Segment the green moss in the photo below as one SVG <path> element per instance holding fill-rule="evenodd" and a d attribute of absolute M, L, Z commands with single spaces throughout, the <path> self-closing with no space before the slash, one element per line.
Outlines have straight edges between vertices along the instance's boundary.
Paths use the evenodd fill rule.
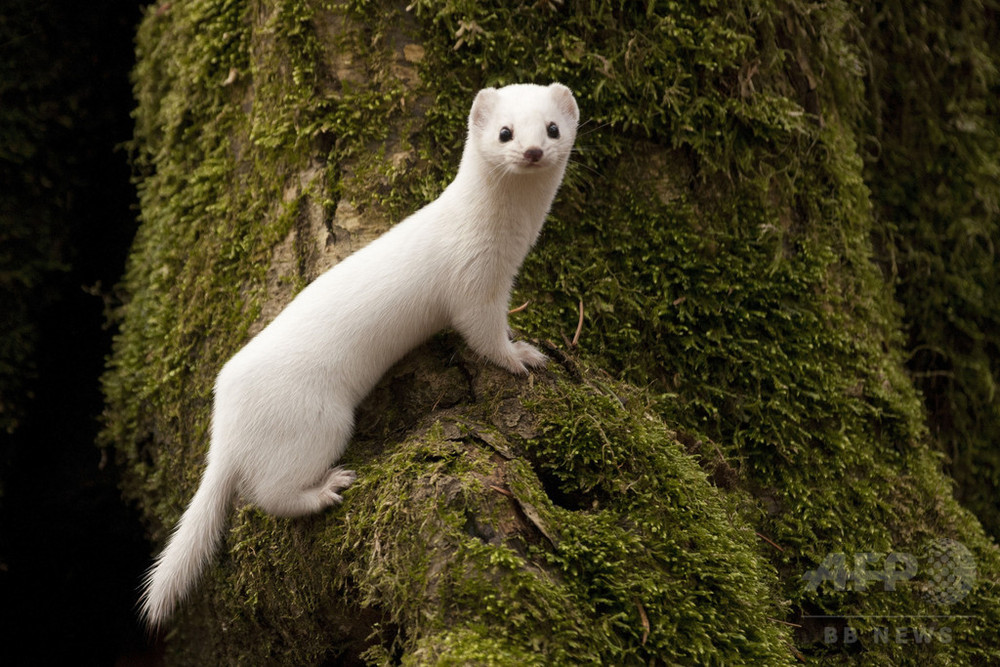
<path fill-rule="evenodd" d="M 786 629 L 769 618 L 778 606 L 767 583 L 774 577 L 755 551 L 756 540 L 731 502 L 722 497 L 662 424 L 634 397 L 621 404 L 627 388 L 578 386 L 564 377 L 550 386 L 525 391 L 531 414 L 542 416 L 527 440 L 510 433 L 489 399 L 471 406 L 473 420 L 493 418 L 491 422 L 463 421 L 462 431 L 446 436 L 440 423 L 359 468 L 359 486 L 353 489 L 342 523 L 329 523 L 325 541 L 347 544 L 347 581 L 356 582 L 366 604 L 390 610 L 389 621 L 406 631 L 399 647 L 406 662 L 462 664 L 465 659 L 493 664 L 646 664 L 650 659 L 731 661 L 742 658 L 762 664 L 788 662 Z M 607 475 L 607 489 L 554 488 L 544 483 L 555 455 L 580 448 L 604 448 L 608 456 L 587 458 L 589 467 Z M 551 499 L 582 495 L 602 499 L 579 509 L 556 505 Z M 596 425 L 602 434 L 578 428 L 583 420 Z"/>
<path fill-rule="evenodd" d="M 341 198 L 380 222 L 397 220 L 437 194 L 457 166 L 470 99 L 483 85 L 558 79 L 575 88 L 584 118 L 572 166 L 539 246 L 525 263 L 515 301 L 533 301 L 513 322 L 531 335 L 557 341 L 575 328 L 579 299 L 587 314 L 572 380 L 556 367 L 531 387 L 466 360 L 449 367 L 455 339 L 417 355 L 431 369 L 397 371 L 377 393 L 349 457 L 361 476 L 341 511 L 289 523 L 246 510 L 238 516 L 220 561 L 181 621 L 175 656 L 304 664 L 362 654 L 374 662 L 520 664 L 647 663 L 775 663 L 822 655 L 862 663 L 989 662 L 999 658 L 986 630 L 997 623 L 997 551 L 974 518 L 957 505 L 930 440 L 924 409 L 904 368 L 901 310 L 873 259 L 874 216 L 857 141 L 867 112 L 857 14 L 844 4 L 670 2 L 573 8 L 555 3 L 508 4 L 415 1 L 409 14 L 388 2 L 351 2 L 344 10 L 289 2 L 260 17 L 234 3 L 199 2 L 148 15 L 139 36 L 137 150 L 144 223 L 125 282 L 131 295 L 106 387 L 109 406 L 105 436 L 130 466 L 125 491 L 144 505 L 152 526 L 171 525 L 196 484 L 213 374 L 248 335 L 266 297 L 269 258 L 312 200 L 331 216 Z M 832 554 L 916 552 L 944 537 L 968 547 L 978 565 L 978 587 L 947 609 L 952 642 L 909 645 L 875 639 L 881 618 L 926 618 L 943 611 L 919 592 L 930 584 L 926 570 L 894 591 L 804 584 L 802 577 Z M 859 629 L 855 644 L 824 642 L 826 627 Z M 284 196 L 309 164 L 320 164 L 321 178 Z M 416 66 L 402 57 L 411 40 L 425 48 Z M 222 635 L 205 619 L 226 619 Z M 358 637 L 358 618 L 374 631 Z"/>
<path fill-rule="evenodd" d="M 868 121 L 862 128 L 869 149 L 867 174 L 878 206 L 878 235 L 882 260 L 895 283 L 897 297 L 904 307 L 909 369 L 924 395 L 934 439 L 947 457 L 960 499 L 976 513 L 995 538 L 1000 534 L 1000 515 L 995 500 L 1000 481 L 1000 461 L 995 444 L 1000 436 L 1000 412 L 997 401 L 1000 302 L 995 286 L 998 280 L 995 248 L 1000 239 L 1000 129 L 996 99 L 1000 84 L 996 3 L 927 3 L 918 13 L 899 3 L 889 3 L 879 15 L 866 15 L 864 38 L 873 45 L 868 77 L 874 100 Z"/>

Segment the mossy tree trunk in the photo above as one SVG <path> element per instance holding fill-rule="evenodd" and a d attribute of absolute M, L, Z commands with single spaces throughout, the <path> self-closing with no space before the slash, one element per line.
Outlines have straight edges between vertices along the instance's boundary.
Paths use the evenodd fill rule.
<path fill-rule="evenodd" d="M 167 639 L 176 662 L 314 663 L 344 661 L 471 664 L 789 663 L 829 654 L 862 662 L 995 661 L 1000 558 L 974 515 L 957 505 L 904 361 L 908 349 L 892 287 L 874 261 L 872 239 L 889 224 L 873 215 L 862 151 L 881 87 L 865 87 L 885 26 L 839 2 L 800 3 L 624 3 L 337 2 L 188 0 L 151 7 L 139 31 L 135 155 L 143 221 L 124 283 L 129 295 L 108 374 L 104 440 L 125 463 L 124 493 L 143 507 L 154 540 L 161 543 L 193 493 L 202 470 L 214 375 L 227 359 L 311 279 L 438 194 L 457 168 L 468 107 L 477 88 L 520 81 L 563 81 L 576 91 L 584 119 L 577 152 L 542 238 L 523 268 L 514 301 L 531 301 L 513 325 L 547 349 L 553 362 L 526 381 L 474 360 L 455 334 L 441 334 L 393 368 L 360 410 L 358 432 L 344 461 L 360 473 L 343 506 L 311 519 L 277 520 L 246 506 L 235 510 L 224 547 Z M 569 345 L 582 300 L 586 316 L 579 346 Z M 952 581 L 932 568 L 944 552 Z"/>

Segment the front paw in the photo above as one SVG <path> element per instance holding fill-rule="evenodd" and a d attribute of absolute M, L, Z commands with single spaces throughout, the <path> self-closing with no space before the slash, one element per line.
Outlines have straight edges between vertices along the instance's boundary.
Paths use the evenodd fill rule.
<path fill-rule="evenodd" d="M 521 367 L 521 374 L 527 374 L 529 368 L 542 367 L 547 363 L 548 359 L 545 355 L 536 348 L 528 343 L 523 341 L 517 341 L 512 344 L 514 354 L 518 361 Z"/>

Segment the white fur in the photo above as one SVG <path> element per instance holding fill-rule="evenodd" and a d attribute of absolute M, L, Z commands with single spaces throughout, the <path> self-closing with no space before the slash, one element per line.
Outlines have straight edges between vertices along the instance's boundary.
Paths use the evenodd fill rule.
<path fill-rule="evenodd" d="M 517 375 L 544 364 L 547 357 L 525 341 L 511 342 L 506 318 L 515 274 L 537 237 L 562 179 L 574 140 L 580 112 L 567 87 L 523 84 L 479 91 L 472 106 L 466 143 L 457 176 L 438 198 L 315 280 L 225 365 L 217 377 L 210 447 L 202 483 L 163 551 L 147 575 L 141 602 L 143 617 L 151 629 L 160 626 L 193 585 L 219 543 L 233 496 L 238 492 L 265 511 L 282 517 L 313 513 L 342 500 L 338 492 L 354 482 L 354 472 L 330 467 L 342 456 L 352 432 L 355 408 L 390 366 L 432 334 L 450 325 L 460 332 L 474 351 Z M 556 122 L 560 136 L 552 139 L 546 129 Z M 501 128 L 512 131 L 512 140 L 500 142 Z"/>

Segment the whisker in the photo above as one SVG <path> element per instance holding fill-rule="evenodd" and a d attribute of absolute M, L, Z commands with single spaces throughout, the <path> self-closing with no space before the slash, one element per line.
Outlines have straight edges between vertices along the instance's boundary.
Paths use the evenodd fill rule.
<path fill-rule="evenodd" d="M 579 126 L 577 136 L 584 136 L 592 133 L 609 126 L 612 125 L 612 121 L 608 121 L 594 127 L 589 128 L 582 132 L 580 131 L 586 123 Z"/>
<path fill-rule="evenodd" d="M 579 160 L 575 160 L 571 158 L 569 160 L 569 164 L 577 165 L 587 170 L 593 174 L 603 179 L 604 175 L 596 169 L 590 166 Z"/>
<path fill-rule="evenodd" d="M 505 161 L 501 161 L 492 168 L 488 174 L 487 177 L 491 179 L 499 172 L 501 175 L 507 173 L 509 170 L 509 164 Z"/>

